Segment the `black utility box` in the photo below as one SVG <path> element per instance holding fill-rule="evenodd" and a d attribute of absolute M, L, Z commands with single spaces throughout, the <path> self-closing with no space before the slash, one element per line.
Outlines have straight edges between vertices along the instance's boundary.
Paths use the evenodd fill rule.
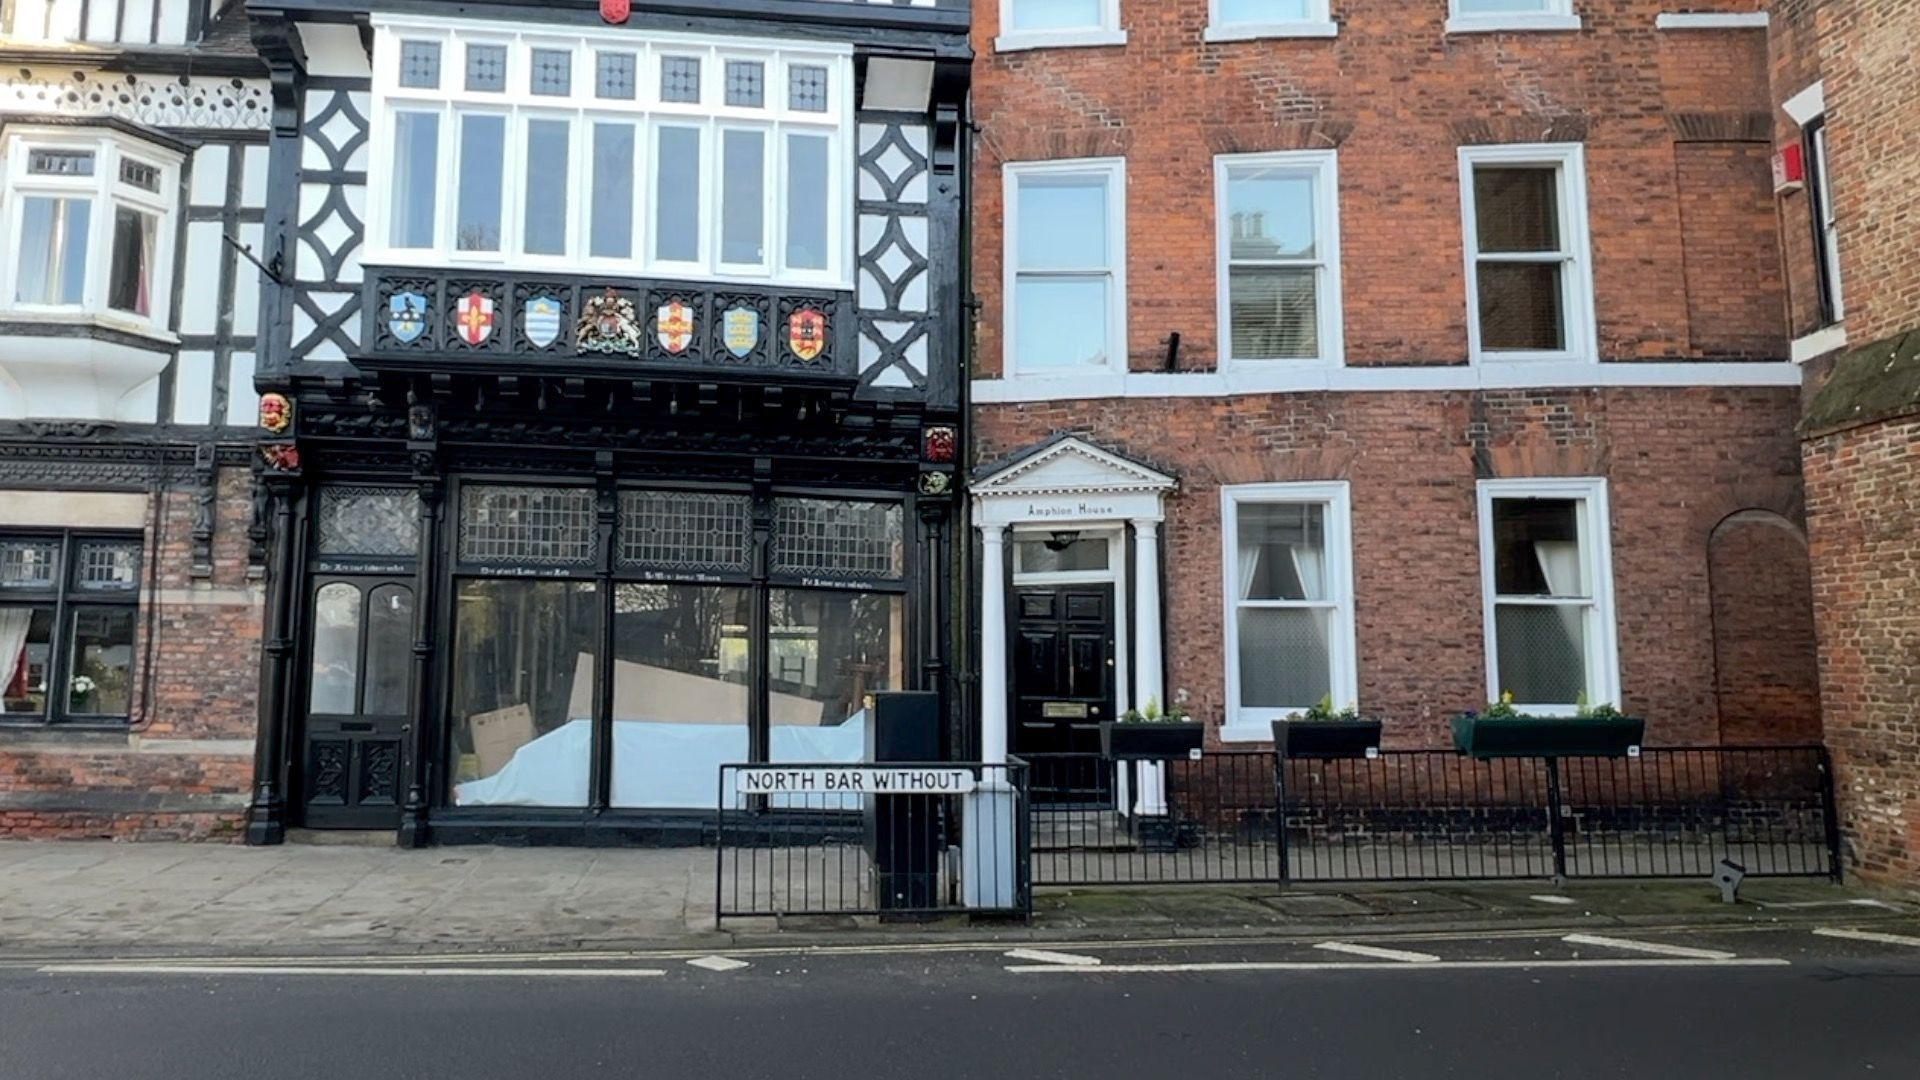
<path fill-rule="evenodd" d="M 866 845 L 874 867 L 876 904 L 882 911 L 928 909 L 940 907 L 939 884 L 944 808 L 941 796 L 870 795 L 865 813 Z M 867 760 L 874 764 L 929 764 L 941 760 L 942 719 L 937 692 L 884 692 L 875 694 L 867 731 Z"/>

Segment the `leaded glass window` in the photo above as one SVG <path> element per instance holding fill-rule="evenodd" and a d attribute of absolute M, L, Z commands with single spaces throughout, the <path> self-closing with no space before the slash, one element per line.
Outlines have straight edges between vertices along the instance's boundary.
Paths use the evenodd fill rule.
<path fill-rule="evenodd" d="M 617 100 L 634 100 L 636 96 L 636 57 L 633 53 L 601 52 L 597 54 L 596 95 L 602 99 Z"/>
<path fill-rule="evenodd" d="M 777 573 L 848 578 L 898 578 L 904 576 L 903 510 L 899 504 L 804 498 L 784 498 L 775 500 L 773 570 Z"/>
<path fill-rule="evenodd" d="M 795 65 L 789 68 L 789 108 L 796 111 L 825 112 L 828 108 L 827 88 L 828 82 L 828 71 L 824 66 L 808 65 Z"/>
<path fill-rule="evenodd" d="M 726 101 L 729 106 L 752 108 L 761 108 L 764 104 L 764 65 L 757 61 L 728 60 L 726 64 Z"/>
<path fill-rule="evenodd" d="M 437 89 L 440 84 L 440 65 L 441 47 L 439 43 L 427 41 L 405 41 L 401 46 L 400 85 L 411 88 Z"/>
<path fill-rule="evenodd" d="M 75 588 L 88 591 L 121 591 L 137 588 L 142 554 L 140 541 L 88 539 L 76 542 L 73 571 L 73 584 Z"/>
<path fill-rule="evenodd" d="M 418 552 L 419 532 L 419 508 L 416 493 L 406 488 L 328 487 L 320 489 L 317 510 L 317 545 L 319 554 L 337 556 L 414 557 Z"/>
<path fill-rule="evenodd" d="M 60 546 L 58 539 L 18 539 L 0 542 L 0 588 L 19 589 L 51 588 L 57 579 L 57 568 Z"/>
<path fill-rule="evenodd" d="M 470 44 L 467 49 L 466 89 L 470 91 L 487 92 L 501 92 L 505 90 L 506 80 L 507 50 L 505 45 Z"/>
<path fill-rule="evenodd" d="M 620 511 L 619 560 L 622 565 L 667 570 L 706 570 L 745 573 L 751 571 L 751 500 L 749 496 L 689 492 L 631 491 L 622 493 Z"/>
<path fill-rule="evenodd" d="M 572 53 L 567 50 L 535 48 L 531 52 L 531 93 L 544 96 L 568 96 L 571 91 Z"/>
<path fill-rule="evenodd" d="M 463 562 L 528 564 L 546 566 L 589 565 L 593 562 L 594 520 L 594 492 L 583 488 L 546 488 L 488 485 L 477 485 L 465 489 L 462 500 L 458 547 Z"/>
<path fill-rule="evenodd" d="M 661 101 L 671 103 L 698 103 L 700 99 L 700 59 L 696 57 L 664 57 L 661 61 Z"/>

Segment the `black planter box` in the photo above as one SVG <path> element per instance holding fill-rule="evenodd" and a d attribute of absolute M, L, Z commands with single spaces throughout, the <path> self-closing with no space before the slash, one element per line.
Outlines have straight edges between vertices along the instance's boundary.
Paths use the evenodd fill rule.
<path fill-rule="evenodd" d="M 1152 722 L 1130 723 L 1108 721 L 1101 724 L 1101 754 L 1109 760 L 1159 760 L 1189 757 L 1189 752 L 1202 748 L 1205 725 L 1198 722 Z"/>
<path fill-rule="evenodd" d="M 1452 721 L 1455 744 L 1461 752 L 1480 759 L 1500 757 L 1621 757 L 1643 742 L 1645 724 L 1644 719 L 1628 717 L 1588 718 L 1558 718 L 1540 717 L 1490 718 L 1474 714 L 1463 714 Z"/>
<path fill-rule="evenodd" d="M 1366 758 L 1370 751 L 1377 751 L 1381 741 L 1382 725 L 1379 720 L 1355 719 L 1351 720 L 1274 720 L 1271 725 L 1276 748 L 1281 757 L 1322 759 L 1343 758 Z"/>

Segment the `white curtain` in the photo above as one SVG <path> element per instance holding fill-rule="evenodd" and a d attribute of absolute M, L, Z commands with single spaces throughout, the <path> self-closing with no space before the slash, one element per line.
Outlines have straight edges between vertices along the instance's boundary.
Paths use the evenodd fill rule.
<path fill-rule="evenodd" d="M 32 618 L 32 609 L 21 607 L 0 608 L 0 673 L 0 690 L 10 687 L 25 661 L 25 650 Z"/>
<path fill-rule="evenodd" d="M 1244 531 L 1241 537 L 1242 541 L 1237 547 L 1238 599 L 1251 599 L 1251 591 L 1258 574 L 1261 546 L 1257 543 L 1246 543 Z"/>
<path fill-rule="evenodd" d="M 1550 595 L 1557 597 L 1573 597 L 1586 595 L 1586 591 L 1581 581 L 1579 544 L 1574 541 L 1535 541 L 1534 550 Z M 1556 607 L 1569 652 L 1584 657 L 1584 637 L 1581 625 L 1586 606 L 1569 604 Z"/>
<path fill-rule="evenodd" d="M 1317 601 L 1326 600 L 1325 567 L 1325 556 L 1323 550 L 1305 545 L 1289 545 L 1294 570 L 1301 585 L 1303 599 Z"/>

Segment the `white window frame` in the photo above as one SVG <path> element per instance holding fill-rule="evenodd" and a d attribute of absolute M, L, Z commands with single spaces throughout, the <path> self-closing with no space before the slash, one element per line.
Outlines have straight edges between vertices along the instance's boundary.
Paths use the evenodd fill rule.
<path fill-rule="evenodd" d="M 1445 28 L 1447 33 L 1467 33 L 1513 31 L 1555 31 L 1578 30 L 1582 28 L 1582 19 L 1573 11 L 1573 0 L 1541 0 L 1542 10 L 1535 12 L 1462 12 L 1460 0 L 1449 0 L 1449 16 Z"/>
<path fill-rule="evenodd" d="M 18 319 L 41 322 L 89 322 L 170 342 L 176 245 L 179 229 L 182 154 L 114 130 L 53 126 L 7 126 L 0 148 L 0 313 Z M 19 303 L 14 301 L 25 197 L 47 196 L 83 199 L 90 203 L 84 291 L 78 304 Z M 155 241 L 149 284 L 152 312 L 145 316 L 108 306 L 116 208 L 123 206 L 155 216 Z M 27 173 L 31 150 L 88 151 L 94 154 L 94 175 L 85 177 L 39 176 Z M 158 192 L 147 191 L 119 180 L 121 160 L 129 159 L 158 168 Z"/>
<path fill-rule="evenodd" d="M 1008 163 L 1003 166 L 1004 218 L 1004 346 L 1003 359 L 1004 377 L 1035 379 L 1085 377 L 1091 375 L 1123 375 L 1127 369 L 1128 348 L 1127 327 L 1126 171 L 1124 158 L 1092 158 Z M 1104 272 L 1109 275 L 1110 296 L 1107 357 L 1104 365 L 1050 368 L 1023 373 L 1017 369 L 1018 283 L 1022 273 L 1018 263 L 1019 188 L 1023 178 L 1045 176 L 1100 176 L 1108 184 L 1108 264 L 1107 268 L 1053 269 L 1025 272 L 1042 276 L 1081 276 Z"/>
<path fill-rule="evenodd" d="M 1819 286 L 1822 291 L 1824 327 L 1844 323 L 1845 310 L 1837 226 L 1830 183 L 1828 130 L 1823 113 L 1810 119 L 1805 126 L 1806 166 L 1813 198 L 1810 209 L 1818 241 L 1816 252 Z"/>
<path fill-rule="evenodd" d="M 1338 28 L 1331 18 L 1331 0 L 1308 0 L 1308 16 L 1303 19 L 1225 21 L 1222 16 L 1220 0 L 1209 0 L 1209 21 L 1202 38 L 1208 42 L 1225 42 L 1254 40 L 1264 38 L 1330 38 L 1338 36 Z"/>
<path fill-rule="evenodd" d="M 1584 145 L 1577 143 L 1468 145 L 1459 148 L 1463 235 L 1465 248 L 1469 358 L 1472 363 L 1519 363 L 1548 361 L 1598 363 L 1597 336 Z M 1479 166 L 1526 166 L 1555 168 L 1558 176 L 1557 194 L 1562 254 L 1540 256 L 1536 261 L 1559 261 L 1564 267 L 1561 279 L 1565 347 L 1558 350 L 1486 350 L 1482 348 L 1479 310 L 1477 212 L 1474 190 L 1474 169 Z M 1500 261 L 1530 261 L 1526 257 L 1502 254 Z"/>
<path fill-rule="evenodd" d="M 365 262 L 398 266 L 513 269 L 844 289 L 854 288 L 853 186 L 854 104 L 852 48 L 838 43 L 727 37 L 598 27 L 587 33 L 503 22 L 435 19 L 431 21 L 376 15 L 370 157 Z M 508 115 L 508 152 L 501 185 L 502 218 L 500 251 L 459 251 L 456 247 L 460 118 L 470 112 Z M 394 114 L 402 110 L 440 115 L 434 242 L 429 248 L 395 248 L 390 233 Z M 701 130 L 699 259 L 691 262 L 653 258 L 657 132 L 671 125 Z M 524 254 L 525 141 L 529 118 L 565 118 L 570 124 L 567 236 L 564 255 Z M 724 129 L 764 131 L 764 258 L 757 264 L 722 264 L 720 258 L 722 170 L 717 159 Z M 786 267 L 787 191 L 774 180 L 783 173 L 788 133 L 823 135 L 829 141 L 826 269 Z M 631 254 L 625 258 L 591 256 L 591 148 L 595 122 L 631 123 L 635 130 Z M 534 95 L 528 83 L 533 48 L 569 51 L 574 57 L 569 96 Z M 440 88 L 426 89 L 399 86 L 401 42 L 432 41 L 441 45 Z M 506 89 L 468 92 L 464 86 L 468 44 L 507 46 Z M 700 104 L 659 101 L 662 56 L 700 56 Z M 625 52 L 635 55 L 636 94 L 632 101 L 598 98 L 596 53 Z M 763 107 L 726 106 L 725 63 L 731 59 L 765 63 Z M 789 70 L 795 66 L 827 67 L 829 74 L 828 110 L 819 114 L 789 108 Z"/>
<path fill-rule="evenodd" d="M 1238 613 L 1244 604 L 1269 608 L 1325 608 L 1332 611 L 1329 639 L 1329 684 L 1335 709 L 1358 703 L 1357 648 L 1355 627 L 1350 483 L 1343 481 L 1322 482 L 1284 482 L 1221 486 L 1221 511 L 1224 667 L 1226 712 L 1220 735 L 1223 742 L 1266 742 L 1272 739 L 1271 722 L 1316 704 L 1312 702 L 1285 708 L 1245 707 L 1240 704 Z M 1239 507 L 1244 504 L 1284 504 L 1320 504 L 1324 509 L 1326 570 L 1328 597 L 1326 601 L 1239 601 L 1236 579 Z"/>
<path fill-rule="evenodd" d="M 1100 0 L 1100 20 L 1097 26 L 1042 30 L 1015 30 L 1014 25 L 1014 8 L 1017 4 L 1036 0 L 1001 0 L 999 32 L 994 41 L 995 51 L 1002 53 L 1047 48 L 1093 47 L 1123 45 L 1127 42 L 1127 34 L 1120 24 L 1120 0 Z"/>
<path fill-rule="evenodd" d="M 1617 627 L 1610 537 L 1611 520 L 1607 480 L 1595 477 L 1527 478 L 1483 480 L 1477 484 L 1487 702 L 1499 701 L 1503 691 L 1498 676 L 1497 605 L 1533 603 L 1566 607 L 1566 601 L 1533 597 L 1499 598 L 1496 593 L 1494 557 L 1493 503 L 1501 499 L 1568 499 L 1577 501 L 1578 536 L 1583 568 L 1590 590 L 1585 623 L 1587 692 L 1589 705 L 1620 705 Z M 1578 702 L 1531 702 L 1515 700 L 1515 708 L 1537 715 L 1570 716 L 1578 712 Z"/>
<path fill-rule="evenodd" d="M 1338 367 L 1344 365 L 1343 304 L 1337 151 L 1328 149 L 1223 155 L 1215 156 L 1216 278 L 1216 321 L 1222 369 L 1257 370 L 1277 365 Z M 1317 267 L 1316 298 L 1320 355 L 1306 358 L 1243 358 L 1233 355 L 1230 287 L 1231 253 L 1231 220 L 1228 188 L 1231 170 L 1242 167 L 1271 167 L 1316 174 L 1315 231 L 1318 256 L 1315 260 L 1277 260 L 1263 265 Z"/>

